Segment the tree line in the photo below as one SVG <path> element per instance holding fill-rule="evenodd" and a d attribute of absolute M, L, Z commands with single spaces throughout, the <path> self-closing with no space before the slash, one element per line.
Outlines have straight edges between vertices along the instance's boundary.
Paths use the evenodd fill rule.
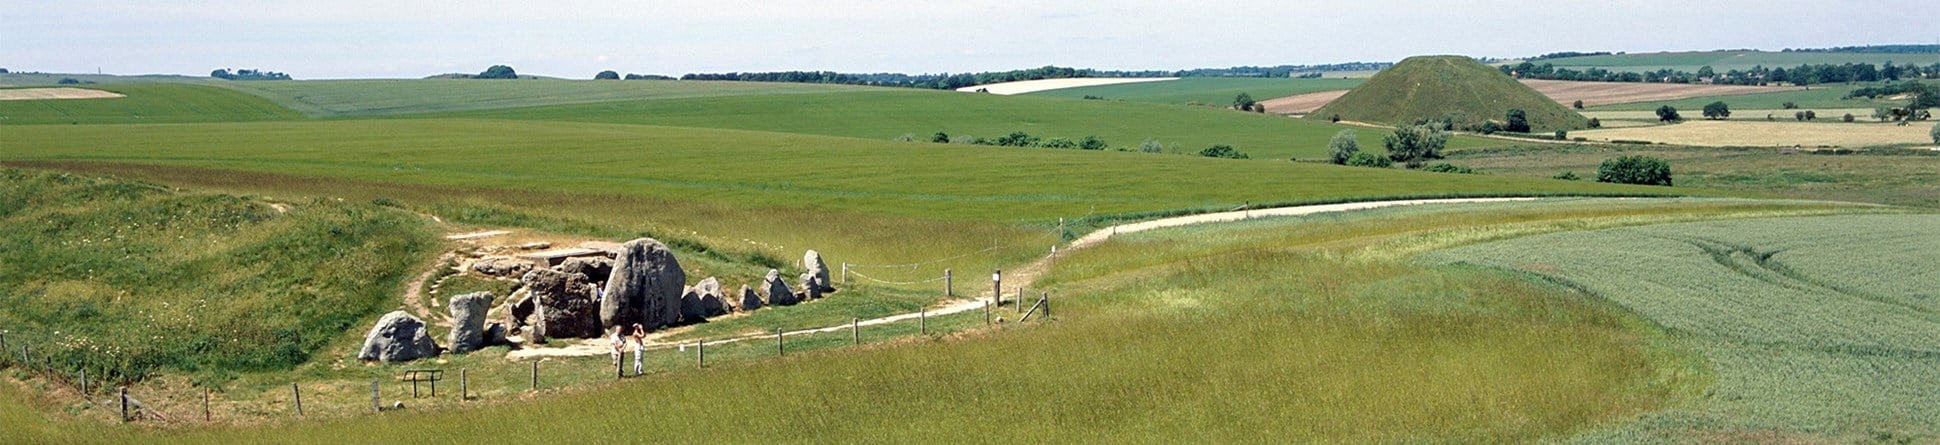
<path fill-rule="evenodd" d="M 1373 70 L 1383 69 L 1393 64 L 1384 62 L 1352 62 L 1337 64 L 1313 65 L 1285 65 L 1270 67 L 1246 67 L 1212 68 L 1173 71 L 1153 70 L 1140 71 L 1104 70 L 1050 66 L 1036 68 L 993 72 L 924 74 L 882 73 L 844 73 L 829 71 L 790 71 L 768 72 L 692 73 L 681 76 L 680 80 L 711 80 L 841 84 L 954 90 L 969 86 L 1018 81 L 1071 78 L 1219 77 L 1292 78 L 1318 78 L 1322 72 Z"/>
<path fill-rule="evenodd" d="M 219 78 L 229 80 L 292 80 L 292 77 L 285 73 L 270 71 L 264 71 L 252 69 L 239 69 L 232 71 L 228 69 L 216 69 L 211 72 L 210 77 Z"/>

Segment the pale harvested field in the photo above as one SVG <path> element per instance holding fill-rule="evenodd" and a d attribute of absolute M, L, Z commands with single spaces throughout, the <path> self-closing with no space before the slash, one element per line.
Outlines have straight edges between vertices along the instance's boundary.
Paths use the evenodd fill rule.
<path fill-rule="evenodd" d="M 1773 120 L 1786 121 L 1796 121 L 1795 113 L 1806 110 L 1800 109 L 1752 109 L 1748 110 L 1732 110 L 1730 120 L 1749 120 L 1764 121 L 1769 114 Z M 1843 114 L 1849 113 L 1855 115 L 1855 123 L 1870 123 L 1876 121 L 1870 117 L 1874 109 L 1842 108 L 1840 109 L 1812 109 L 1818 116 L 1816 122 L 1825 123 L 1841 122 Z M 1601 119 L 1607 124 L 1614 120 L 1641 120 L 1654 121 L 1658 119 L 1654 111 L 1634 110 L 1630 111 L 1580 111 L 1584 116 Z M 1702 119 L 1702 110 L 1679 110 L 1681 116 L 1687 119 Z"/>
<path fill-rule="evenodd" d="M 59 87 L 55 88 L 0 89 L 0 100 L 39 100 L 62 99 L 92 99 L 125 97 L 122 94 L 106 91 L 77 88 Z"/>
<path fill-rule="evenodd" d="M 1912 144 L 1926 145 L 1931 142 L 1928 132 L 1933 124 L 1900 126 L 1890 123 L 1872 123 L 1834 124 L 1787 121 L 1772 122 L 1762 121 L 1715 121 L 1695 120 L 1673 125 L 1576 131 L 1570 135 L 1596 141 L 1621 140 L 1635 140 L 1694 146 L 1759 146 L 1854 147 Z"/>
<path fill-rule="evenodd" d="M 1309 113 L 1346 94 L 1350 90 L 1338 90 L 1334 91 L 1323 91 L 1270 99 L 1260 102 L 1270 113 L 1283 114 L 1304 114 Z"/>
<path fill-rule="evenodd" d="M 1767 93 L 1797 89 L 1793 87 L 1775 87 L 1613 82 L 1590 82 L 1524 79 L 1520 81 L 1563 105 L 1570 105 L 1577 100 L 1582 100 L 1586 107 L 1613 104 L 1649 101 L 1671 100 L 1698 97 Z"/>
<path fill-rule="evenodd" d="M 1005 95 L 1013 95 L 1068 88 L 1135 83 L 1177 80 L 1176 76 L 1164 78 L 1077 78 L 1049 79 L 1009 82 L 971 86 L 956 89 L 961 92 L 974 92 L 980 89 L 987 89 L 990 94 Z"/>

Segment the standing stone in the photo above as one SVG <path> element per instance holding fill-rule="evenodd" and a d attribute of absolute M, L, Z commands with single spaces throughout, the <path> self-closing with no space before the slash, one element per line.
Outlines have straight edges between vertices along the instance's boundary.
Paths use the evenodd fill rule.
<path fill-rule="evenodd" d="M 823 293 L 836 291 L 831 282 L 830 272 L 818 252 L 814 250 L 809 250 L 804 254 L 803 265 L 807 271 L 802 281 L 807 282 L 812 281 L 807 277 L 812 276 L 815 290 L 814 295 L 818 296 Z"/>
<path fill-rule="evenodd" d="M 585 275 L 591 283 L 598 284 L 607 282 L 613 269 L 613 260 L 607 258 L 594 256 L 596 257 L 578 257 L 568 258 L 558 266 L 558 270 L 568 273 L 579 273 Z"/>
<path fill-rule="evenodd" d="M 760 296 L 751 286 L 744 284 L 741 288 L 741 295 L 739 305 L 735 307 L 737 311 L 746 312 L 756 310 L 761 308 L 764 304 Z"/>
<path fill-rule="evenodd" d="M 779 271 L 775 269 L 771 269 L 766 275 L 763 285 L 767 292 L 767 297 L 766 302 L 771 305 L 786 306 L 796 304 L 798 301 L 789 286 L 781 279 L 781 275 Z"/>
<path fill-rule="evenodd" d="M 493 296 L 488 292 L 475 292 L 454 297 L 449 300 L 448 307 L 453 325 L 448 340 L 452 353 L 467 353 L 485 346 L 484 323 Z"/>
<path fill-rule="evenodd" d="M 535 306 L 528 288 L 521 287 L 509 296 L 509 309 L 506 313 L 508 317 L 507 324 L 510 330 L 522 332 L 535 321 L 531 318 L 535 312 Z"/>
<path fill-rule="evenodd" d="M 549 269 L 536 269 L 526 273 L 521 279 L 531 292 L 535 307 L 536 338 L 593 338 L 602 335 L 595 298 L 596 289 L 583 274 L 569 274 Z"/>
<path fill-rule="evenodd" d="M 718 279 L 714 277 L 707 277 L 694 286 L 694 290 L 699 294 L 699 313 L 705 317 L 714 317 L 724 315 L 731 311 L 731 306 L 722 296 Z"/>
<path fill-rule="evenodd" d="M 604 289 L 604 298 L 600 302 L 598 320 L 603 327 L 611 327 L 641 323 L 646 329 L 654 329 L 676 323 L 680 317 L 680 300 L 687 277 L 670 249 L 656 240 L 643 238 L 624 243 Z"/>
<path fill-rule="evenodd" d="M 701 301 L 702 297 L 698 288 L 694 287 L 686 287 L 682 293 L 680 301 L 682 321 L 686 323 L 696 323 L 705 322 L 706 315 L 703 313 Z"/>
<path fill-rule="evenodd" d="M 499 322 L 490 322 L 484 330 L 483 341 L 483 346 L 495 346 L 508 344 L 508 331 L 505 325 Z"/>
<path fill-rule="evenodd" d="M 821 298 L 824 286 L 819 283 L 819 278 L 812 272 L 805 272 L 800 275 L 801 285 L 801 291 L 797 294 L 801 296 L 803 301 L 812 300 Z"/>
<path fill-rule="evenodd" d="M 382 316 L 368 334 L 358 357 L 362 360 L 390 363 L 408 361 L 437 355 L 437 346 L 430 337 L 424 323 L 419 319 L 403 311 L 395 311 Z"/>

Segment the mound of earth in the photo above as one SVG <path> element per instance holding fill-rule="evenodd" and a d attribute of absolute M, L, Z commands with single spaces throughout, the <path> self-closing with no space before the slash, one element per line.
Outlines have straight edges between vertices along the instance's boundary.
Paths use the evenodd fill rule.
<path fill-rule="evenodd" d="M 1457 127 L 1473 127 L 1490 120 L 1503 122 L 1509 109 L 1519 109 L 1525 112 L 1530 125 L 1535 132 L 1563 129 L 1587 128 L 1587 119 L 1542 94 L 1493 68 L 1464 56 L 1419 56 L 1406 59 L 1372 77 L 1365 83 L 1310 114 L 1311 119 L 1329 119 L 1337 114 L 1343 120 L 1388 124 L 1407 124 L 1419 121 L 1438 121 L 1451 118 Z"/>

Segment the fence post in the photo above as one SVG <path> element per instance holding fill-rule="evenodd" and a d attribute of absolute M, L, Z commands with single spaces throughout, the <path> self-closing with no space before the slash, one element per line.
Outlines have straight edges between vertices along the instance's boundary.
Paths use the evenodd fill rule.
<path fill-rule="evenodd" d="M 984 312 L 986 316 L 986 324 L 987 326 L 992 324 L 992 310 L 990 304 L 987 303 L 984 307 Z"/>
<path fill-rule="evenodd" d="M 128 414 L 128 400 L 126 386 L 122 387 L 118 387 L 118 396 L 120 408 L 120 413 L 122 422 L 126 423 L 129 419 Z"/>
<path fill-rule="evenodd" d="M 1018 291 L 1018 296 L 1015 301 L 1015 308 L 1014 312 L 1020 315 L 1023 311 L 1022 300 L 1026 295 L 1026 288 L 1020 287 Z"/>
<path fill-rule="evenodd" d="M 953 284 L 952 269 L 945 269 L 944 274 L 944 278 L 946 294 L 946 297 L 953 297 Z"/>
<path fill-rule="evenodd" d="M 205 422 L 212 421 L 212 415 L 210 407 L 210 397 L 211 389 L 205 387 L 203 401 L 203 405 L 205 416 Z"/>
<path fill-rule="evenodd" d="M 845 261 L 842 265 L 841 278 L 844 285 L 850 284 L 849 273 L 849 265 Z"/>
<path fill-rule="evenodd" d="M 466 368 L 461 368 L 461 402 L 469 399 L 468 386 L 468 376 Z"/>
<path fill-rule="evenodd" d="M 1044 292 L 1041 297 L 1040 303 L 1043 307 L 1045 313 L 1044 316 L 1047 319 L 1051 317 L 1051 307 L 1048 296 L 1048 292 Z"/>
<path fill-rule="evenodd" d="M 859 326 L 859 318 L 853 318 L 851 323 L 853 343 L 855 345 L 860 345 Z"/>
<path fill-rule="evenodd" d="M 926 322 L 926 307 L 924 308 L 919 308 L 919 334 L 923 335 L 927 335 Z"/>
<path fill-rule="evenodd" d="M 299 417 L 303 416 L 303 412 L 301 402 L 300 389 L 297 383 L 292 383 L 291 387 L 292 389 L 295 412 Z"/>
<path fill-rule="evenodd" d="M 783 337 L 784 333 L 782 328 L 776 328 L 776 342 L 778 355 L 785 355 L 785 350 Z"/>
<path fill-rule="evenodd" d="M 530 390 L 536 390 L 537 388 L 538 378 L 539 360 L 536 359 L 531 362 L 530 373 Z"/>
<path fill-rule="evenodd" d="M 992 304 L 1001 305 L 1001 270 L 993 270 L 992 278 L 993 282 L 993 295 Z"/>
<path fill-rule="evenodd" d="M 371 382 L 371 396 L 373 412 L 381 412 L 379 387 L 379 383 L 377 379 L 373 379 Z"/>
<path fill-rule="evenodd" d="M 697 362 L 697 367 L 701 368 L 705 368 L 705 355 L 704 351 L 705 339 L 699 339 L 696 344 Z"/>
<path fill-rule="evenodd" d="M 80 371 L 80 391 L 85 401 L 88 397 L 88 381 L 85 366 Z"/>

